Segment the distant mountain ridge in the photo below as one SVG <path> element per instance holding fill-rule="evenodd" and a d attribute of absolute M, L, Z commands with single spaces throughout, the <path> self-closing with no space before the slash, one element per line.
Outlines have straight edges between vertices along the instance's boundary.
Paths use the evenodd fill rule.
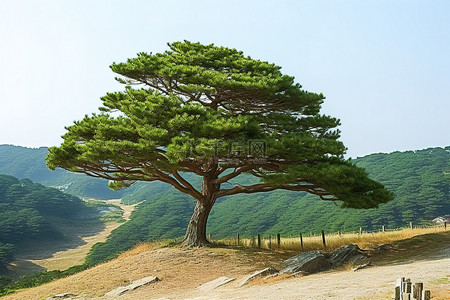
<path fill-rule="evenodd" d="M 74 173 L 59 168 L 54 171 L 50 171 L 46 165 L 45 158 L 48 152 L 48 147 L 32 148 L 10 145 L 0 145 L 0 174 L 7 174 L 22 179 L 27 178 L 35 182 L 48 186 L 54 187 L 63 191 L 80 197 L 102 199 L 114 199 L 121 198 L 127 191 L 113 191 L 107 187 L 107 180 L 89 177 L 87 175 Z"/>

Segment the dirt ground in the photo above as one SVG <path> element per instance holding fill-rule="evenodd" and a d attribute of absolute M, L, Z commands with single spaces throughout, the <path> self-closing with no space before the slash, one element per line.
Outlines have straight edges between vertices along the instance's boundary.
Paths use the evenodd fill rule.
<path fill-rule="evenodd" d="M 450 299 L 450 236 L 449 232 L 410 239 L 396 243 L 385 250 L 371 252 L 372 266 L 353 272 L 350 267 L 307 276 L 286 278 L 282 280 L 260 280 L 248 286 L 238 287 L 239 282 L 247 275 L 268 265 L 279 269 L 282 265 L 282 260 L 294 254 L 292 253 L 228 247 L 206 248 L 195 249 L 176 246 L 162 248 L 157 245 L 143 244 L 111 261 L 74 275 L 42 286 L 8 295 L 3 299 L 41 299 L 59 293 L 71 293 L 78 295 L 73 299 L 108 299 L 103 294 L 120 286 L 125 286 L 135 280 L 152 275 L 157 276 L 160 281 L 125 294 L 117 299 L 335 299 L 392 299 L 396 279 L 400 277 L 408 277 L 414 282 L 423 282 L 426 289 L 431 289 L 433 299 Z M 213 291 L 207 292 L 197 290 L 198 286 L 221 276 L 236 278 L 236 280 Z"/>

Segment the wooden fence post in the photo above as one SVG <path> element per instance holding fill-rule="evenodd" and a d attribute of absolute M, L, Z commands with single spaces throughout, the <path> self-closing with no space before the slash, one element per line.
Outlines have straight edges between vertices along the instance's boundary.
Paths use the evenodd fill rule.
<path fill-rule="evenodd" d="M 405 279 L 405 277 L 397 278 L 394 297 L 393 300 L 430 300 L 431 295 L 429 290 L 423 290 L 423 283 L 420 282 L 413 284 L 409 278 Z"/>
<path fill-rule="evenodd" d="M 420 300 L 422 297 L 423 283 L 419 282 L 413 285 L 413 298 L 417 300 Z"/>
<path fill-rule="evenodd" d="M 240 243 L 240 235 L 238 232 L 237 237 L 237 245 L 241 244 Z"/>
<path fill-rule="evenodd" d="M 326 248 L 326 244 L 324 230 L 321 231 L 323 244 L 324 248 Z"/>
<path fill-rule="evenodd" d="M 403 283 L 405 278 L 403 276 L 402 278 L 398 278 L 396 282 L 395 293 L 394 300 L 400 300 L 403 290 Z"/>
<path fill-rule="evenodd" d="M 269 235 L 269 249 L 271 249 L 271 235 Z"/>
<path fill-rule="evenodd" d="M 413 224 L 414 223 L 410 222 L 410 229 L 413 229 Z"/>
<path fill-rule="evenodd" d="M 257 236 L 257 240 L 258 248 L 261 248 L 261 236 L 259 233 Z"/>
<path fill-rule="evenodd" d="M 280 238 L 280 234 L 278 232 L 277 237 L 277 242 L 278 248 L 280 248 L 281 242 Z"/>
<path fill-rule="evenodd" d="M 302 233 L 300 233 L 300 239 L 301 249 L 303 252 L 303 242 Z"/>
<path fill-rule="evenodd" d="M 359 235 L 362 235 L 362 227 L 360 227 L 359 230 Z"/>
<path fill-rule="evenodd" d="M 382 232 L 385 232 L 385 225 L 382 225 Z"/>
<path fill-rule="evenodd" d="M 444 228 L 446 231 L 447 226 L 447 222 L 444 222 Z"/>
<path fill-rule="evenodd" d="M 413 292 L 412 291 L 412 282 L 407 282 L 406 288 L 406 292 L 409 293 Z"/>

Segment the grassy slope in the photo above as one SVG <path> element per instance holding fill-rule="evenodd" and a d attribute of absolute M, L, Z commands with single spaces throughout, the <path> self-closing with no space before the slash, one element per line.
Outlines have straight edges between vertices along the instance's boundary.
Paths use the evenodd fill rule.
<path fill-rule="evenodd" d="M 195 287 L 223 275 L 238 279 L 227 287 L 226 292 L 249 293 L 233 295 L 238 298 L 260 298 L 251 287 L 232 291 L 243 278 L 254 271 L 269 266 L 282 267 L 281 261 L 294 254 L 292 252 L 272 251 L 243 248 L 218 247 L 214 248 L 193 249 L 176 247 L 162 247 L 154 242 L 153 244 L 142 244 L 115 259 L 66 278 L 61 279 L 45 285 L 8 295 L 3 299 L 38 299 L 59 293 L 68 292 L 87 297 L 93 297 L 100 296 L 117 287 L 126 285 L 135 280 L 152 275 L 158 276 L 162 280 L 158 282 L 131 292 L 128 296 L 134 299 L 144 299 L 150 295 L 155 298 L 163 297 L 176 298 L 196 297 L 202 296 Z M 391 257 L 416 258 L 414 249 L 418 246 L 421 252 L 430 256 L 450 247 L 450 232 L 421 236 L 393 243 L 393 250 L 388 250 L 378 257 L 373 254 L 373 261 L 376 266 L 381 265 L 386 261 L 387 256 L 391 262 Z M 336 285 L 340 289 L 352 288 L 358 280 L 357 290 L 362 294 L 367 294 L 366 290 L 360 286 L 360 280 L 365 272 L 376 273 L 377 267 L 372 267 L 356 272 L 350 272 L 346 270 L 338 272 L 329 272 L 296 279 L 292 278 L 278 282 L 278 284 L 290 284 L 301 287 L 309 280 L 316 281 L 323 287 L 323 281 L 327 281 L 330 288 Z M 395 275 L 383 266 L 383 273 L 376 275 L 376 279 L 382 281 L 383 285 L 374 280 L 373 285 L 380 289 L 376 291 L 389 295 L 392 291 L 394 286 L 396 273 L 408 274 L 402 270 L 410 270 L 409 261 L 403 261 L 403 265 L 395 266 Z M 449 285 L 444 286 L 438 281 L 449 274 L 434 272 L 425 282 L 425 287 L 432 290 L 433 296 L 440 295 Z M 274 282 L 268 285 L 261 285 L 265 282 L 260 282 L 254 289 L 273 289 L 268 291 L 282 296 L 294 287 L 278 289 Z M 339 282 L 335 283 L 326 280 L 338 277 Z M 426 263 L 434 265 L 434 257 Z M 422 269 L 418 275 L 424 275 Z M 227 294 L 223 294 L 223 299 L 227 298 Z M 213 298 L 210 291 L 207 295 Z M 295 294 L 290 296 L 295 299 Z M 414 274 L 418 274 L 416 268 Z M 384 281 L 388 280 L 388 286 Z"/>

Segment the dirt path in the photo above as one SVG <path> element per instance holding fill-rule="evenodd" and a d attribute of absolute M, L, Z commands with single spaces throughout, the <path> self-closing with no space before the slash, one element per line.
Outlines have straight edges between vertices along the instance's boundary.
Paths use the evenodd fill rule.
<path fill-rule="evenodd" d="M 123 211 L 124 212 L 122 217 L 127 221 L 130 220 L 131 213 L 132 213 L 137 205 L 141 203 L 141 202 L 131 205 L 127 205 L 121 204 L 121 199 L 113 199 L 105 201 L 111 204 L 118 205 Z"/>
<path fill-rule="evenodd" d="M 303 299 L 392 299 L 396 279 L 400 277 L 410 278 L 414 282 L 423 282 L 426 289 L 432 289 L 433 299 L 450 299 L 450 286 L 449 282 L 450 272 L 450 258 L 441 260 L 416 262 L 402 265 L 376 267 L 364 269 L 355 272 L 351 271 L 330 272 L 285 280 L 277 283 L 251 286 L 246 288 L 224 288 L 208 294 L 193 290 L 189 294 L 181 293 L 169 295 L 169 299 L 208 299 L 212 300 L 219 299 Z M 136 293 L 122 299 L 141 299 L 145 292 L 141 290 L 141 294 Z M 439 281 L 448 283 L 438 283 Z M 155 299 L 150 297 L 148 299 Z"/>
<path fill-rule="evenodd" d="M 102 231 L 92 235 L 80 237 L 83 240 L 84 244 L 67 250 L 55 252 L 51 257 L 42 259 L 29 259 L 25 261 L 48 270 L 64 270 L 73 266 L 83 264 L 86 256 L 93 245 L 99 242 L 104 242 L 113 230 L 125 223 L 108 222 Z M 131 205 L 124 205 L 120 203 L 121 199 L 106 200 L 106 202 L 119 206 L 123 211 L 123 218 L 127 221 L 129 220 L 131 215 L 137 204 Z"/>

